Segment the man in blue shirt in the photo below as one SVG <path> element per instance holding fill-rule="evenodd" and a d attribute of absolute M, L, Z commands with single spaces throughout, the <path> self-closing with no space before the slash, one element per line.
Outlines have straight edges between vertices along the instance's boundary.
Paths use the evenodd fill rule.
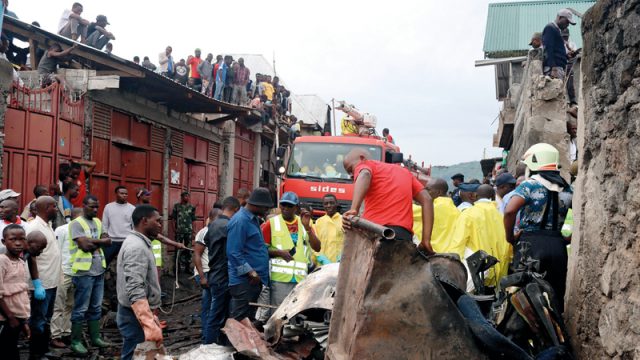
<path fill-rule="evenodd" d="M 567 9 L 561 9 L 558 13 L 555 21 L 548 24 L 544 27 L 542 34 L 542 42 L 544 47 L 543 74 L 559 79 L 564 79 L 565 72 L 565 68 L 567 64 L 567 55 L 564 41 L 561 35 L 561 30 L 568 28 L 569 24 L 573 25 L 577 24 L 572 19 L 573 13 Z"/>
<path fill-rule="evenodd" d="M 227 225 L 228 229 L 227 253 L 229 277 L 229 292 L 231 296 L 229 316 L 239 321 L 247 317 L 253 319 L 256 309 L 248 304 L 257 300 L 263 285 L 269 285 L 269 255 L 260 228 L 258 216 L 264 216 L 273 205 L 272 197 L 269 190 L 265 188 L 257 188 L 252 193 L 245 206 L 234 215 Z"/>

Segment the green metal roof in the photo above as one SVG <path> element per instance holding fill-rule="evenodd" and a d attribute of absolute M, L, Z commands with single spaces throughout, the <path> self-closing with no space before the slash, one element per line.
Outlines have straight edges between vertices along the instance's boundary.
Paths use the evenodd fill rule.
<path fill-rule="evenodd" d="M 555 1 L 533 1 L 515 2 L 493 3 L 489 4 L 487 22 L 483 50 L 486 57 L 493 58 L 513 56 L 524 54 L 529 48 L 529 44 L 533 32 L 541 32 L 544 26 L 555 19 L 558 11 L 563 8 L 569 8 L 583 14 L 597 1 L 590 0 L 573 0 Z M 571 35 L 570 40 L 576 44 L 578 48 L 582 47 L 581 28 L 581 20 L 578 16 L 574 16 L 575 26 L 570 26 Z"/>

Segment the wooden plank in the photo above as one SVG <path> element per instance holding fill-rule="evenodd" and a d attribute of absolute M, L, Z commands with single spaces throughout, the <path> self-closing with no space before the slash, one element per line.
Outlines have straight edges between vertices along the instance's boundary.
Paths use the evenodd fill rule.
<path fill-rule="evenodd" d="M 33 70 L 37 70 L 39 61 L 36 58 L 36 45 L 33 39 L 29 39 L 30 57 L 31 63 L 31 67 Z"/>

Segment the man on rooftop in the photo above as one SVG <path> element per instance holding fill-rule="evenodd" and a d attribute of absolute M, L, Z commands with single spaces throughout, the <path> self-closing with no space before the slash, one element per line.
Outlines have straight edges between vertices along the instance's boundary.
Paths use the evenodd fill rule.
<path fill-rule="evenodd" d="M 96 18 L 96 22 L 89 25 L 87 33 L 89 34 L 86 41 L 87 45 L 95 48 L 101 50 L 105 47 L 110 40 L 115 40 L 115 36 L 110 32 L 106 30 L 106 26 L 110 24 L 109 23 L 105 15 L 98 15 Z"/>
<path fill-rule="evenodd" d="M 542 33 L 542 40 L 545 50 L 545 54 L 543 62 L 543 70 L 544 74 L 554 78 L 563 80 L 565 76 L 565 68 L 567 64 L 567 54 L 564 42 L 561 35 L 561 31 L 571 25 L 577 24 L 573 20 L 573 13 L 568 9 L 561 9 L 558 13 L 555 21 L 545 26 Z"/>
<path fill-rule="evenodd" d="M 87 30 L 90 23 L 89 21 L 81 17 L 83 10 L 83 5 L 75 1 L 72 6 L 71 10 L 65 10 L 61 17 L 58 28 L 58 34 L 65 37 L 70 38 L 75 41 L 78 41 L 80 37 L 84 43 L 85 42 L 88 34 Z"/>

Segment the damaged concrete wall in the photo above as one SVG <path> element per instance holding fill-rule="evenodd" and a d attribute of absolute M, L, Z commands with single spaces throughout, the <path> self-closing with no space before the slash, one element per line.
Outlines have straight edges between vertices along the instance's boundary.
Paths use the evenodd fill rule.
<path fill-rule="evenodd" d="M 561 163 L 563 176 L 568 179 L 569 159 L 569 139 L 566 129 L 567 115 L 563 81 L 546 77 L 542 73 L 542 66 L 541 53 L 532 51 L 529 55 L 522 82 L 519 87 L 510 90 L 512 106 L 516 107 L 513 143 L 507 160 L 510 172 L 514 173 L 518 161 L 529 147 L 537 143 L 544 142 L 554 145 L 559 151 L 561 155 Z"/>
<path fill-rule="evenodd" d="M 585 119 L 578 124 L 579 154 L 580 165 L 574 200 L 575 224 L 569 268 L 566 314 L 567 322 L 578 357 L 582 359 L 640 359 L 640 242 L 638 238 L 640 227 L 640 95 L 640 0 L 604 0 L 598 2 L 586 15 L 583 21 L 584 57 L 582 66 L 584 103 L 580 118 Z"/>

